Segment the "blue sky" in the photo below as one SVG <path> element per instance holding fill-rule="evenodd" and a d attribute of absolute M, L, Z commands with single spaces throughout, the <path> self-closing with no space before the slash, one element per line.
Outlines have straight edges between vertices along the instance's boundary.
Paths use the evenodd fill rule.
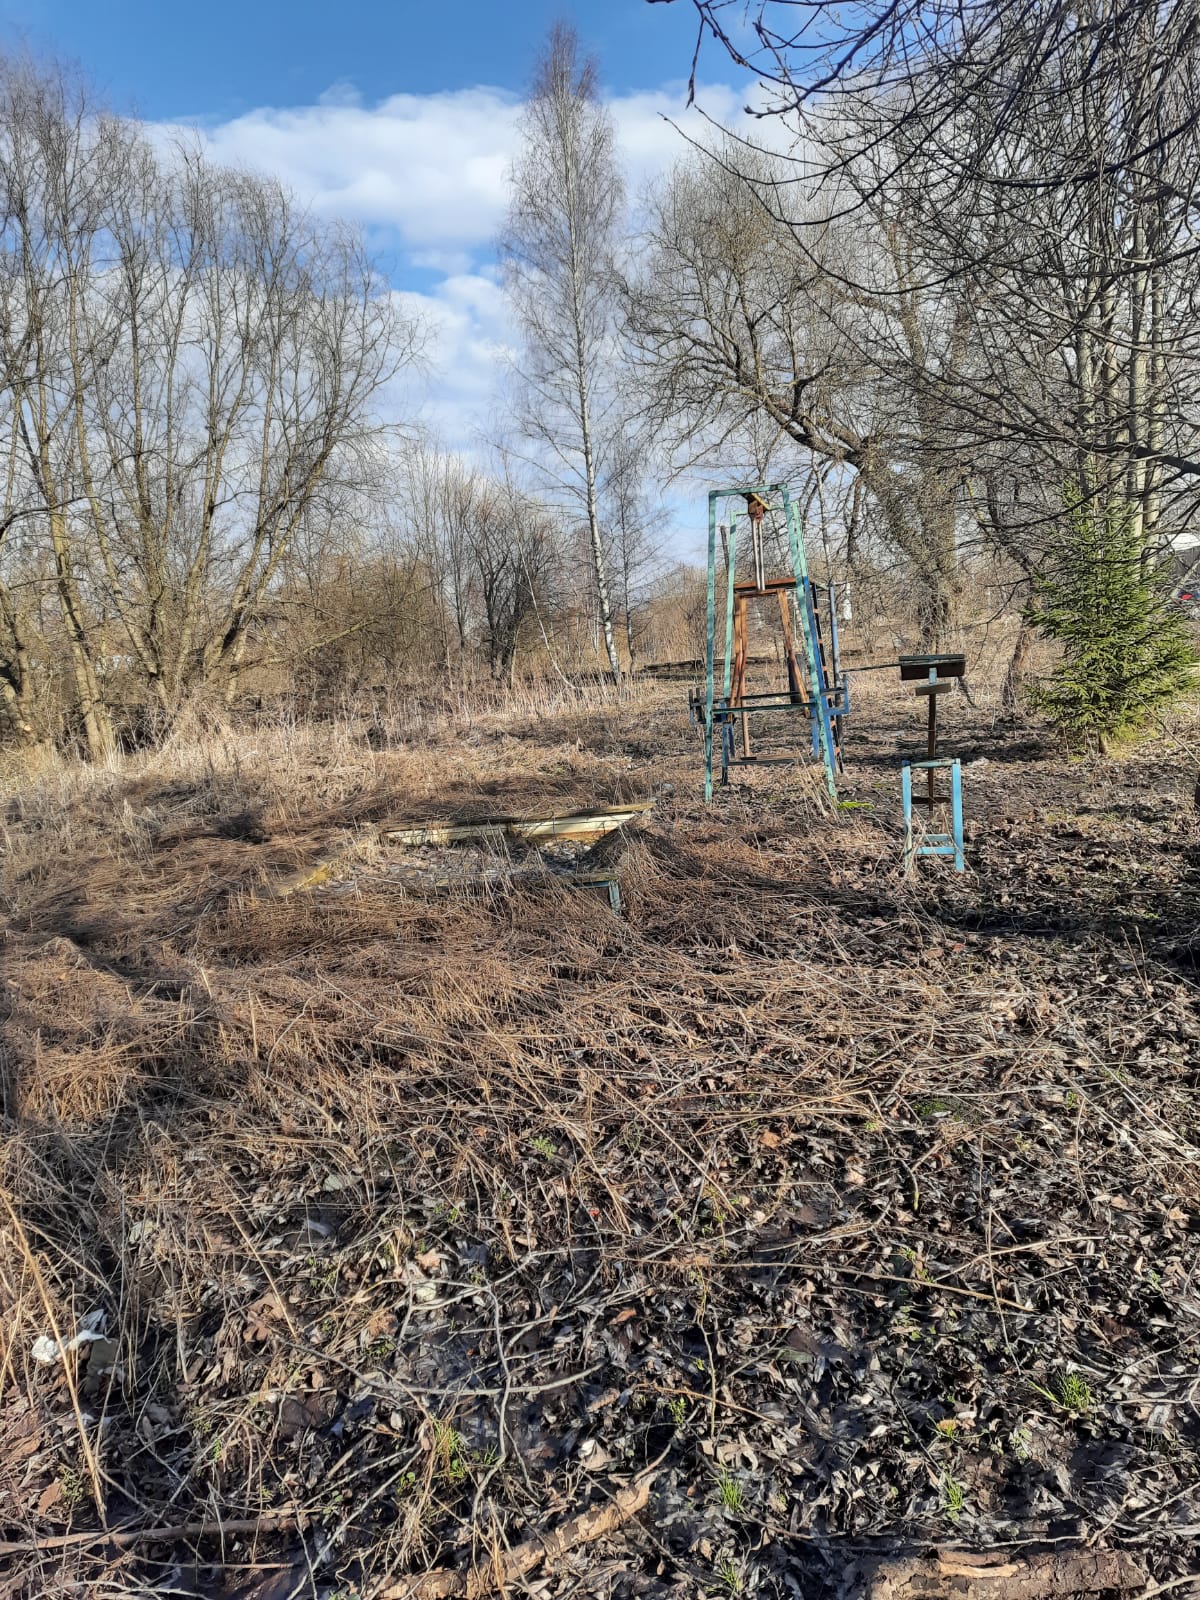
<path fill-rule="evenodd" d="M 200 7 L 167 0 L 0 0 L 0 14 L 10 37 L 23 34 L 33 47 L 75 59 L 122 109 L 133 107 L 149 119 L 231 117 L 266 104 L 279 106 L 312 103 L 338 81 L 350 82 L 368 102 L 402 90 L 417 93 L 486 84 L 520 92 L 526 85 L 534 52 L 555 17 L 567 17 L 602 59 L 606 82 L 618 93 L 654 87 L 688 75 L 696 30 L 691 0 L 651 5 L 644 0 L 409 0 L 355 0 L 337 6 L 326 0 L 208 0 Z"/>
<path fill-rule="evenodd" d="M 422 0 L 208 0 L 200 7 L 159 0 L 0 0 L 0 35 L 6 47 L 57 57 L 82 69 L 112 109 L 144 117 L 166 138 L 181 128 L 203 139 L 214 159 L 277 174 L 320 215 L 358 223 L 395 290 L 431 330 L 428 377 L 403 403 L 453 449 L 472 452 L 501 416 L 502 372 L 515 340 L 491 247 L 506 207 L 506 172 L 517 142 L 516 123 L 537 50 L 556 16 L 575 24 L 584 46 L 596 52 L 633 194 L 688 148 L 671 121 L 704 138 L 710 128 L 684 106 L 697 29 L 691 0 L 652 5 L 643 0 Z M 712 49 L 703 60 L 705 110 L 736 124 L 750 89 Z M 700 549 L 703 517 L 673 498 L 683 523 L 670 540 L 677 553 L 692 556 Z"/>

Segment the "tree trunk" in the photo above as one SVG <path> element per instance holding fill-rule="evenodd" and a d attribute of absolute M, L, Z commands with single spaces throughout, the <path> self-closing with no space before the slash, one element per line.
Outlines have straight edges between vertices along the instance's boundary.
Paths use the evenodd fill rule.
<path fill-rule="evenodd" d="M 621 668 L 615 640 L 599 518 L 595 463 L 592 437 L 586 368 L 582 347 L 582 338 L 577 330 L 581 439 L 584 461 L 588 524 L 597 596 L 598 612 L 610 668 L 615 680 L 620 681 Z"/>
<path fill-rule="evenodd" d="M 1012 653 L 1006 670 L 1001 692 L 1001 710 L 1004 715 L 1011 716 L 1017 712 L 1036 632 L 1036 622 L 1029 611 L 1022 614 Z"/>
<path fill-rule="evenodd" d="M 27 752 L 47 743 L 39 734 L 26 702 L 26 697 L 9 680 L 8 675 L 0 675 L 0 694 L 13 736 L 18 746 Z"/>
<path fill-rule="evenodd" d="M 103 701 L 89 644 L 81 597 L 75 580 L 68 533 L 61 512 L 52 511 L 49 520 L 56 570 L 57 588 L 67 629 L 72 674 L 80 713 L 83 719 L 88 755 L 94 761 L 106 761 L 116 750 L 116 738 L 109 710 Z"/>

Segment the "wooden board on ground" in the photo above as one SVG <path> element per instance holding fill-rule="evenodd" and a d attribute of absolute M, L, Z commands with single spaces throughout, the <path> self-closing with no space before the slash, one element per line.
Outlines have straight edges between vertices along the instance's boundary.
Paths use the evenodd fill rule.
<path fill-rule="evenodd" d="M 396 822 L 380 826 L 380 838 L 383 843 L 402 846 L 447 845 L 462 843 L 498 843 L 508 840 L 536 844 L 559 840 L 578 840 L 597 839 L 632 822 L 652 808 L 656 802 L 648 800 L 620 805 L 523 818 L 511 817 L 435 821 L 430 823 Z"/>

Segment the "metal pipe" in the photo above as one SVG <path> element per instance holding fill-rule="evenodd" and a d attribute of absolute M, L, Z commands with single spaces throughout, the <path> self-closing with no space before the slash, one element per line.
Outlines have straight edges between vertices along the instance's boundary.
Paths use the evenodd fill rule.
<path fill-rule="evenodd" d="M 705 729 L 705 802 L 710 805 L 712 798 L 713 726 L 715 630 L 715 577 L 717 529 L 717 493 L 709 494 L 707 595 L 706 600 L 706 706 Z"/>
<path fill-rule="evenodd" d="M 938 695 L 931 690 L 928 698 L 927 747 L 927 755 L 930 762 L 936 759 L 937 726 L 937 715 L 936 711 Z M 931 819 L 935 796 L 935 775 L 932 766 L 928 772 L 928 797 L 929 813 Z M 937 667 L 930 668 L 929 681 L 931 686 L 936 684 L 938 680 Z"/>

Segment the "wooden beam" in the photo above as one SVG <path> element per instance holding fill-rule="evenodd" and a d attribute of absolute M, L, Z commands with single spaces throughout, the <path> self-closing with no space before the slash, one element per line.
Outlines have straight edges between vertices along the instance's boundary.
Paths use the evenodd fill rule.
<path fill-rule="evenodd" d="M 530 843 L 594 839 L 627 825 L 653 808 L 655 801 L 649 800 L 620 805 L 536 816 L 445 820 L 426 823 L 404 822 L 387 823 L 380 827 L 379 836 L 384 843 L 411 847 L 425 845 L 443 846 L 461 843 L 500 843 L 510 839 Z"/>

